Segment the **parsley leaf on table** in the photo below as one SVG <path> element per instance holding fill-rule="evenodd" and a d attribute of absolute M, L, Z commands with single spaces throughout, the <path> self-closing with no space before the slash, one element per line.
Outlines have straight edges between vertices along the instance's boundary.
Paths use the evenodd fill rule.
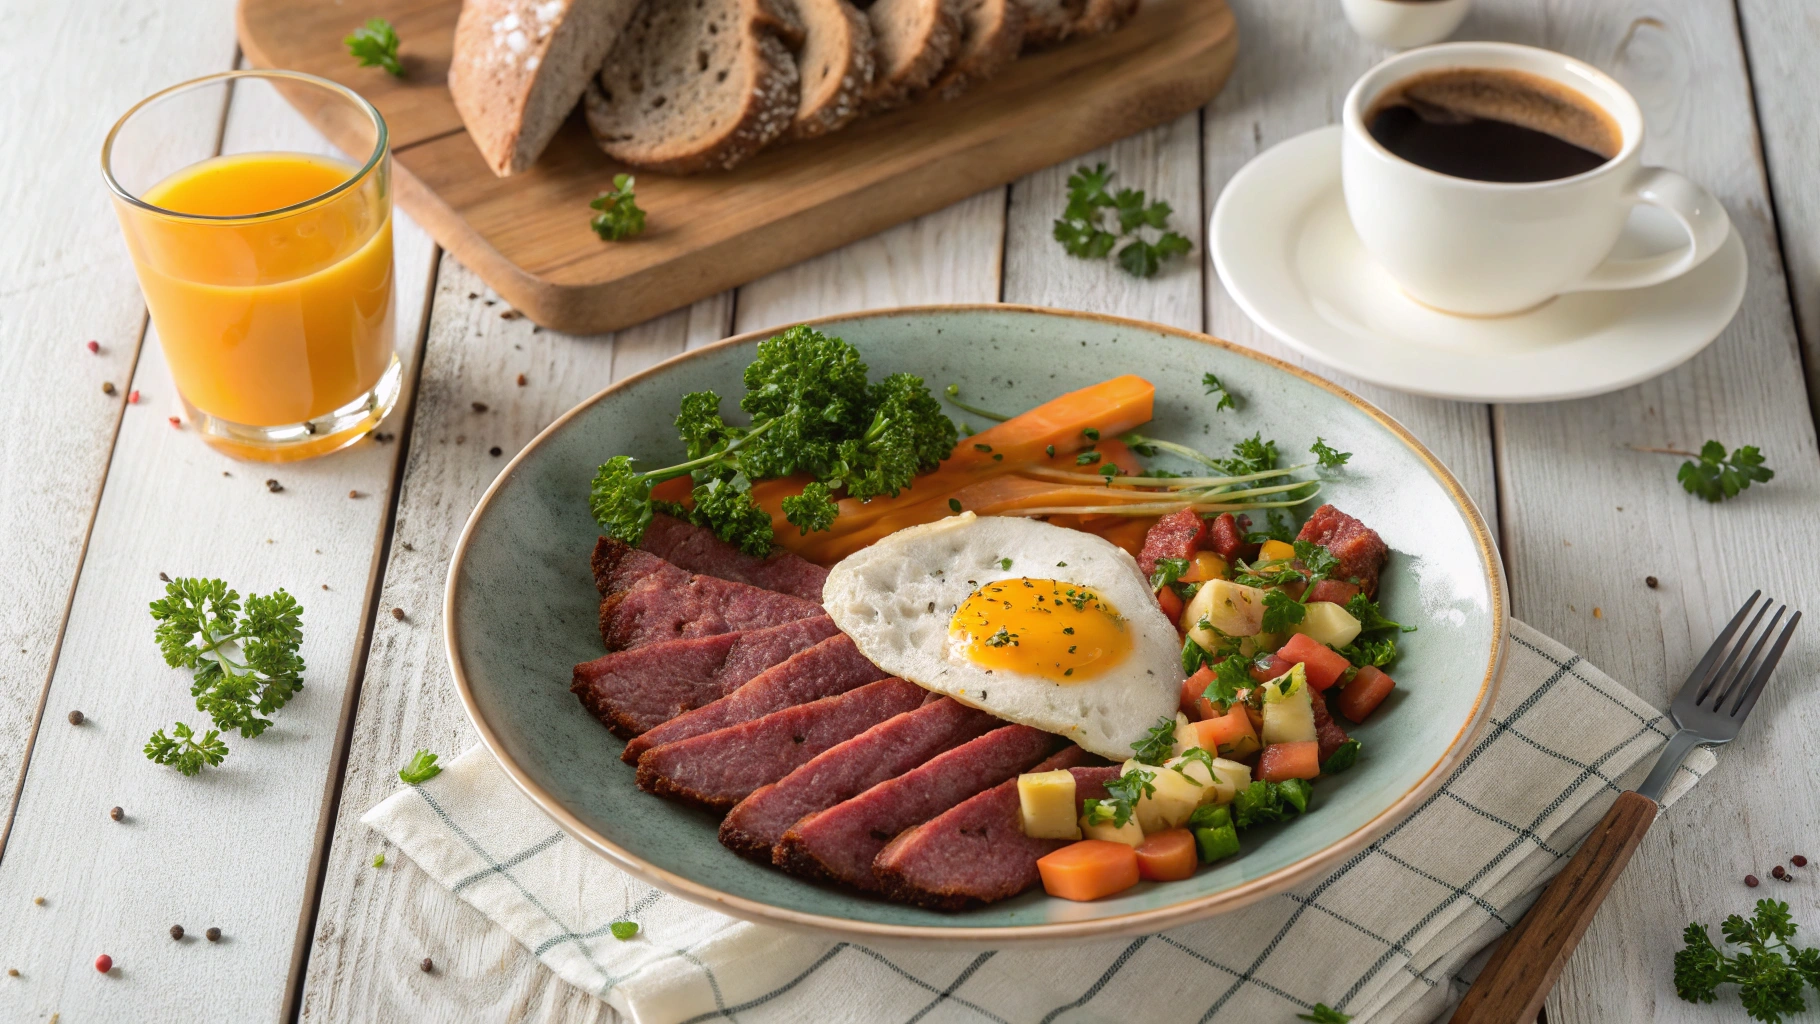
<path fill-rule="evenodd" d="M 1808 984 L 1820 990 L 1820 949 L 1801 948 L 1792 944 L 1797 928 L 1790 916 L 1787 903 L 1762 898 L 1750 920 L 1734 913 L 1721 924 L 1722 937 L 1732 945 L 1747 947 L 1746 951 L 1729 956 L 1714 945 L 1705 926 L 1691 922 L 1683 932 L 1684 948 L 1674 955 L 1674 983 L 1678 996 L 1687 1002 L 1714 1002 L 1721 984 L 1737 984 L 1741 1003 L 1750 1018 L 1775 1024 L 1788 1015 L 1806 1011 L 1803 987 Z"/>
<path fill-rule="evenodd" d="M 395 77 L 404 77 L 405 70 L 398 56 L 400 40 L 390 22 L 383 18 L 374 17 L 345 37 L 344 43 L 349 53 L 363 67 L 378 66 Z"/>
<path fill-rule="evenodd" d="M 282 588 L 267 596 L 248 595 L 243 608 L 239 594 L 217 579 L 180 578 L 167 582 L 165 598 L 149 603 L 157 639 L 167 665 L 193 670 L 191 692 L 198 710 L 208 714 L 218 731 L 238 730 L 243 738 L 255 738 L 272 724 L 268 716 L 284 706 L 302 688 L 301 607 Z M 148 760 L 177 767 L 183 774 L 194 775 L 205 764 L 217 766 L 229 751 L 213 729 L 197 741 L 191 728 L 179 722 L 174 739 L 159 729 L 144 747 Z"/>
<path fill-rule="evenodd" d="M 1327 1006 L 1323 1003 L 1316 1003 L 1309 1014 L 1296 1014 L 1297 1019 L 1310 1022 L 1314 1024 L 1348 1024 L 1352 1019 L 1350 1015 L 1344 1014 Z"/>
<path fill-rule="evenodd" d="M 602 240 L 617 241 L 637 236 L 644 231 L 646 214 L 637 204 L 634 190 L 635 179 L 632 175 L 621 173 L 614 176 L 612 190 L 602 193 L 588 205 L 598 212 L 591 219 L 590 226 Z"/>
<path fill-rule="evenodd" d="M 1684 461 L 1677 474 L 1677 479 L 1687 492 L 1714 503 L 1730 499 L 1749 487 L 1752 482 L 1767 483 L 1773 478 L 1775 472 L 1763 465 L 1764 457 L 1756 446 L 1746 445 L 1734 450 L 1728 459 L 1725 448 L 1719 441 L 1709 440 L 1702 445 L 1697 461 Z"/>
<path fill-rule="evenodd" d="M 1124 239 L 1129 239 L 1117 254 L 1117 262 L 1125 271 L 1139 277 L 1152 277 L 1167 258 L 1192 251 L 1192 245 L 1183 235 L 1167 230 L 1172 208 L 1165 200 L 1149 201 L 1142 190 L 1121 189 L 1115 194 L 1107 191 L 1114 174 L 1102 162 L 1090 170 L 1083 166 L 1067 179 L 1068 199 L 1062 216 L 1053 222 L 1053 236 L 1070 256 L 1087 259 L 1103 259 Z M 1163 232 L 1154 243 L 1146 240 L 1142 234 L 1144 227 Z M 1110 228 L 1103 215 L 1109 209 L 1113 214 L 1117 231 Z"/>
<path fill-rule="evenodd" d="M 1237 405 L 1235 397 L 1227 386 L 1222 382 L 1218 376 L 1210 372 L 1204 372 L 1202 382 L 1205 394 L 1210 396 L 1218 393 L 1220 397 L 1215 406 L 1215 411 L 1227 409 L 1236 409 Z"/>
<path fill-rule="evenodd" d="M 410 785 L 420 785 L 441 773 L 442 768 L 435 763 L 439 756 L 425 749 L 418 749 L 410 760 L 398 773 L 401 780 Z"/>

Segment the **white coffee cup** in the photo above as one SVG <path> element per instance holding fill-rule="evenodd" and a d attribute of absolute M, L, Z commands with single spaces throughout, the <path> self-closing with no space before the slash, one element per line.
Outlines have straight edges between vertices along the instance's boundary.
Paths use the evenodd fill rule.
<path fill-rule="evenodd" d="M 1480 317 L 1522 312 L 1565 292 L 1638 288 L 1666 281 L 1693 269 L 1719 249 L 1731 230 L 1725 210 L 1705 189 L 1674 171 L 1641 165 L 1644 120 L 1635 99 L 1613 79 L 1585 63 L 1552 51 L 1507 43 L 1459 42 L 1420 48 L 1391 57 L 1367 72 L 1349 91 L 1343 107 L 1342 176 L 1346 204 L 1353 226 L 1366 248 L 1411 298 L 1444 311 Z M 1450 68 L 1510 69 L 1539 76 L 1576 91 L 1611 116 L 1622 136 L 1618 154 L 1592 170 L 1566 178 L 1528 183 L 1489 182 L 1440 174 L 1390 153 L 1369 134 L 1365 118 L 1388 89 L 1414 76 Z M 1656 205 L 1679 221 L 1689 240 L 1685 247 L 1643 259 L 1617 259 L 1610 256 L 1634 204 Z"/>

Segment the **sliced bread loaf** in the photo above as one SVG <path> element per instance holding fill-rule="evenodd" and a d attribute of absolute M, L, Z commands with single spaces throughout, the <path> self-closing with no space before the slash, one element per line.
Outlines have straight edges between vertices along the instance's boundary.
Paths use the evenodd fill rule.
<path fill-rule="evenodd" d="M 1025 23 L 1023 0 L 963 0 L 961 15 L 962 37 L 957 54 L 931 87 L 942 99 L 953 99 L 992 77 L 1016 58 L 1022 46 Z"/>
<path fill-rule="evenodd" d="M 792 10 L 765 0 L 645 0 L 631 20 L 585 95 L 586 119 L 599 146 L 610 155 L 632 166 L 679 174 L 733 167 L 790 129 L 799 105 L 799 71 L 784 40 L 800 38 L 801 27 Z"/>
<path fill-rule="evenodd" d="M 1087 0 L 1021 0 L 1026 14 L 1023 43 L 1025 50 L 1048 47 L 1061 43 L 1073 33 L 1087 6 Z"/>
<path fill-rule="evenodd" d="M 813 138 L 841 128 L 861 112 L 875 69 L 874 42 L 869 17 L 846 0 L 796 0 L 797 13 L 803 24 L 806 39 L 796 57 L 801 80 L 800 101 L 791 133 L 794 138 Z"/>
<path fill-rule="evenodd" d="M 448 82 L 453 101 L 477 147 L 494 173 L 503 176 L 528 169 L 574 107 L 631 16 L 638 0 L 465 0 L 458 18 Z"/>
<path fill-rule="evenodd" d="M 906 104 L 924 92 L 954 53 L 960 40 L 959 0 L 876 0 L 867 12 L 874 34 L 878 62 L 868 102 L 876 109 L 889 109 Z"/>
<path fill-rule="evenodd" d="M 1077 36 L 1090 36 L 1108 33 L 1120 27 L 1134 15 L 1139 5 L 1139 0 L 1087 0 L 1086 7 L 1070 35 Z"/>

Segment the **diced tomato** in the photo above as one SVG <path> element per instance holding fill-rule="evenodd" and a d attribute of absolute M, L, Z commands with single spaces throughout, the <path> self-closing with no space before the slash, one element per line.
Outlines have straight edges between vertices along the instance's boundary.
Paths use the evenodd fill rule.
<path fill-rule="evenodd" d="M 1195 703 L 1195 710 L 1188 713 L 1191 719 L 1198 722 L 1221 717 L 1221 714 L 1211 701 L 1204 697 L 1200 697 Z"/>
<path fill-rule="evenodd" d="M 1355 723 L 1362 722 L 1390 693 L 1394 687 L 1394 679 L 1374 666 L 1367 666 L 1360 668 L 1354 679 L 1342 688 L 1337 703 L 1338 708 L 1343 715 Z"/>
<path fill-rule="evenodd" d="M 1179 620 L 1184 608 L 1184 603 L 1171 587 L 1165 585 L 1157 593 L 1157 600 L 1161 609 L 1171 622 Z"/>
<path fill-rule="evenodd" d="M 1258 763 L 1258 778 L 1264 781 L 1281 781 L 1289 779 L 1314 779 L 1320 772 L 1318 745 L 1316 741 L 1271 744 L 1265 747 Z"/>
<path fill-rule="evenodd" d="M 1235 704 L 1225 714 L 1195 723 L 1198 745 L 1211 753 L 1229 749 L 1235 756 L 1243 756 L 1257 750 L 1256 734 L 1250 718 L 1243 705 Z"/>
<path fill-rule="evenodd" d="M 1297 664 L 1303 664 L 1309 685 L 1319 690 L 1324 690 L 1332 686 L 1350 665 L 1346 658 L 1305 634 L 1295 634 L 1274 656 L 1286 666 Z"/>
<path fill-rule="evenodd" d="M 1327 579 L 1316 582 L 1307 597 L 1310 602 L 1319 601 L 1335 603 L 1343 606 L 1354 596 L 1360 592 L 1360 588 L 1356 585 L 1337 580 Z"/>
<path fill-rule="evenodd" d="M 1200 713 L 1200 704 L 1207 686 L 1213 682 L 1213 674 L 1212 669 L 1204 665 L 1182 682 L 1180 700 L 1181 711 L 1193 720 L 1198 720 L 1206 716 Z"/>
<path fill-rule="evenodd" d="M 1251 678 L 1256 682 L 1261 683 L 1268 682 L 1276 678 L 1289 669 L 1290 664 L 1282 661 L 1275 655 L 1267 655 L 1255 661 L 1250 671 Z"/>
<path fill-rule="evenodd" d="M 1213 551 L 1203 550 L 1196 553 L 1190 561 L 1188 568 L 1180 578 L 1185 582 L 1202 582 L 1225 577 L 1228 567 L 1226 560 Z"/>
<path fill-rule="evenodd" d="M 1088 901 L 1119 892 L 1136 884 L 1140 879 L 1136 849 L 1128 845 L 1104 840 L 1081 840 L 1038 858 L 1037 865 L 1045 890 L 1049 895 L 1077 901 Z"/>
<path fill-rule="evenodd" d="M 1193 875 L 1197 865 L 1196 847 L 1192 833 L 1183 827 L 1147 835 L 1142 844 L 1135 849 L 1138 873 L 1142 878 L 1154 881 L 1174 881 L 1186 879 Z"/>

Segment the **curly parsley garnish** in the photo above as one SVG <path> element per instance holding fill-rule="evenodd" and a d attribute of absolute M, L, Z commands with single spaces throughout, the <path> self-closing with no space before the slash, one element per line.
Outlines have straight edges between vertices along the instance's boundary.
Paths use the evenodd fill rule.
<path fill-rule="evenodd" d="M 282 588 L 267 596 L 249 594 L 243 608 L 239 594 L 217 579 L 180 578 L 167 582 L 165 598 L 150 603 L 151 616 L 158 622 L 154 633 L 168 665 L 194 670 L 191 691 L 199 711 L 207 713 L 218 731 L 238 730 L 244 739 L 259 736 L 272 722 L 266 717 L 283 707 L 302 686 L 301 607 Z M 193 776 L 205 765 L 217 766 L 229 751 L 214 729 L 197 740 L 191 727 L 178 722 L 173 738 L 158 729 L 143 748 L 147 758 Z"/>
<path fill-rule="evenodd" d="M 1764 457 L 1756 446 L 1746 445 L 1734 450 L 1728 458 L 1725 447 L 1718 441 L 1708 440 L 1703 445 L 1696 459 L 1682 463 L 1676 477 L 1686 491 L 1708 502 L 1717 503 L 1737 496 L 1754 482 L 1767 484 L 1774 476 L 1774 471 L 1763 465 Z"/>
<path fill-rule="evenodd" d="M 404 77 L 405 70 L 398 56 L 400 40 L 390 22 L 384 18 L 374 17 L 345 37 L 344 43 L 350 55 L 356 59 L 359 66 L 366 67 L 378 66 L 395 77 Z"/>
<path fill-rule="evenodd" d="M 398 773 L 401 780 L 410 785 L 416 786 L 428 781 L 441 773 L 442 768 L 436 764 L 438 756 L 426 749 L 418 749 L 410 760 Z"/>
<path fill-rule="evenodd" d="M 1804 985 L 1820 989 L 1820 949 L 1796 947 L 1792 942 L 1797 930 L 1786 903 L 1769 899 L 1758 900 L 1750 920 L 1734 913 L 1721 924 L 1722 937 L 1729 943 L 1747 948 L 1744 952 L 1729 956 L 1714 945 L 1704 925 L 1690 922 L 1683 934 L 1685 947 L 1674 955 L 1674 984 L 1679 998 L 1691 1002 L 1714 1003 L 1719 985 L 1736 983 L 1743 1008 L 1752 1019 L 1776 1024 L 1786 1015 L 1801 1013 L 1807 1008 L 1803 995 Z"/>
<path fill-rule="evenodd" d="M 1104 259 L 1124 239 L 1130 239 L 1117 253 L 1117 262 L 1124 271 L 1140 278 L 1154 277 L 1164 260 L 1193 250 L 1187 238 L 1167 228 L 1173 208 L 1165 201 L 1148 201 L 1143 190 L 1121 189 L 1115 193 L 1107 191 L 1114 175 L 1102 162 L 1091 170 L 1083 166 L 1067 179 L 1068 201 L 1062 216 L 1053 223 L 1053 236 L 1069 255 L 1085 259 Z M 1141 232 L 1146 227 L 1162 232 L 1155 242 L 1146 241 Z M 1104 213 L 1111 211 L 1116 231 L 1108 229 Z"/>
<path fill-rule="evenodd" d="M 1318 463 L 1322 468 L 1331 469 L 1336 469 L 1346 464 L 1353 455 L 1349 452 L 1341 452 L 1326 444 L 1323 438 L 1317 436 L 1309 451 L 1316 456 Z"/>
<path fill-rule="evenodd" d="M 597 212 L 590 221 L 591 228 L 602 240 L 617 241 L 637 236 L 645 229 L 646 213 L 637 205 L 634 191 L 635 177 L 629 174 L 621 173 L 614 176 L 612 190 L 602 193 L 588 205 Z"/>

